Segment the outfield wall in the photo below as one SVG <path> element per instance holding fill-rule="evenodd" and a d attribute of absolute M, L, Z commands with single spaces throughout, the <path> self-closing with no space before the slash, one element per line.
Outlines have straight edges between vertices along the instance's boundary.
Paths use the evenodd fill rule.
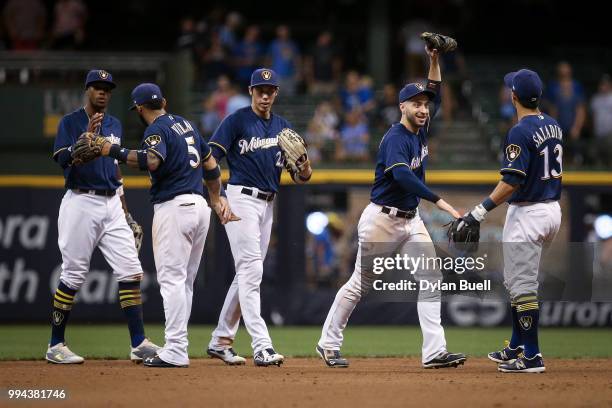
<path fill-rule="evenodd" d="M 361 210 L 367 201 L 371 171 L 328 170 L 316 172 L 312 184 L 304 187 L 291 185 L 286 178 L 276 202 L 275 224 L 271 246 L 265 265 L 264 282 L 262 286 L 262 307 L 264 316 L 272 324 L 322 324 L 337 289 L 352 271 L 355 225 Z M 63 178 L 55 176 L 0 176 L 0 322 L 46 322 L 61 264 L 61 258 L 57 244 L 57 215 L 63 192 Z M 233 277 L 233 264 L 225 232 L 214 216 L 196 284 L 192 321 L 198 323 L 214 323 L 220 310 L 225 293 Z M 564 215 L 563 228 L 558 238 L 567 241 L 582 241 L 589 238 L 588 225 L 583 222 L 593 196 L 605 204 L 612 193 L 612 173 L 568 173 L 564 175 L 565 188 L 562 200 Z M 163 322 L 163 307 L 156 280 L 151 244 L 152 205 L 148 202 L 147 177 L 126 177 L 126 195 L 131 213 L 144 228 L 145 236 L 140 256 L 145 274 L 143 289 L 146 320 Z M 96 251 L 91 263 L 91 270 L 81 291 L 71 319 L 84 322 L 100 322 L 121 321 L 122 315 L 116 300 L 117 285 L 100 253 Z M 334 212 L 342 218 L 343 240 L 338 240 L 336 256 L 343 261 L 334 263 L 334 275 L 324 277 L 316 276 L 317 270 L 309 250 L 312 240 L 304 222 L 306 215 L 314 211 Z M 496 172 L 432 171 L 428 175 L 428 183 L 455 206 L 467 209 L 488 191 L 498 178 Z M 552 326 L 612 326 L 612 305 L 603 303 L 575 302 L 548 302 L 542 305 L 542 324 Z M 502 304 L 463 303 L 445 303 L 444 312 L 450 324 L 492 326 L 509 323 L 507 307 Z M 355 324 L 418 324 L 416 308 L 414 303 L 380 303 L 366 300 L 358 308 L 351 320 Z M 434 240 L 443 239 L 442 218 L 431 205 L 422 204 L 421 212 Z M 498 209 L 488 220 L 483 229 L 483 234 L 496 240 L 501 234 L 505 209 Z"/>

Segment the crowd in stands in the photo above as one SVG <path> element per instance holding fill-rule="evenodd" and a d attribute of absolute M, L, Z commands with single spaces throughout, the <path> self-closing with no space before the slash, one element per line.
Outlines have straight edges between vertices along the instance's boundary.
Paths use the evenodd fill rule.
<path fill-rule="evenodd" d="M 556 68 L 556 77 L 545 84 L 545 89 L 541 105 L 541 110 L 557 119 L 564 135 L 564 160 L 568 163 L 578 166 L 585 165 L 592 165 L 609 167 L 612 162 L 612 81 L 608 74 L 601 75 L 596 92 L 589 99 L 582 83 L 574 77 L 571 65 L 565 61 L 560 61 Z M 500 89 L 499 99 L 501 123 L 500 132 L 505 135 L 509 128 L 516 123 L 515 111 L 511 101 L 510 91 L 503 84 Z"/>
<path fill-rule="evenodd" d="M 59 50 L 78 49 L 84 44 L 86 37 L 86 25 L 88 17 L 88 8 L 84 0 L 59 0 L 55 2 L 51 10 L 47 9 L 45 2 L 38 0 L 8 0 L 3 7 L 0 25 L 0 49 L 8 49 L 16 51 L 29 51 L 41 49 L 54 49 Z"/>
<path fill-rule="evenodd" d="M 296 42 L 288 25 L 266 26 L 264 30 L 237 12 L 214 8 L 202 18 L 188 16 L 181 19 L 175 48 L 190 52 L 196 71 L 196 87 L 206 95 L 202 102 L 200 124 L 203 133 L 209 137 L 224 117 L 249 103 L 247 89 L 252 71 L 262 65 L 274 69 L 280 77 L 282 96 L 307 95 L 318 103 L 305 129 L 297 129 L 305 133 L 313 161 L 348 163 L 372 162 L 381 137 L 391 124 L 398 121 L 397 94 L 403 83 L 425 80 L 427 64 L 420 32 L 433 29 L 427 20 L 412 19 L 397 30 L 397 40 L 403 50 L 402 71 L 395 82 L 376 86 L 367 74 L 348 65 L 346 52 L 332 31 L 324 29 Z M 585 86 L 575 78 L 570 63 L 560 62 L 557 67 L 555 78 L 544 78 L 546 85 L 541 108 L 559 121 L 566 137 L 565 162 L 575 165 L 592 164 L 609 167 L 612 160 L 612 82 L 608 75 L 602 75 L 596 90 L 593 83 Z M 1 10 L 0 31 L 0 49 L 23 51 L 40 49 L 79 50 L 87 39 L 88 6 L 84 0 L 59 0 L 53 3 L 37 0 L 7 0 Z M 471 119 L 468 66 L 460 51 L 442 55 L 443 74 L 442 105 L 437 122 L 448 126 L 454 119 Z M 508 89 L 502 85 L 499 92 L 499 131 L 501 139 L 516 120 Z"/>

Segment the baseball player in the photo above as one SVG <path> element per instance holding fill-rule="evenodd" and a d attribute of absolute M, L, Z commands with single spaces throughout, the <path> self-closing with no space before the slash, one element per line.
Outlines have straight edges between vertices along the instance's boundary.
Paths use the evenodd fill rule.
<path fill-rule="evenodd" d="M 510 295 L 513 330 L 509 345 L 500 351 L 489 353 L 488 357 L 499 364 L 498 369 L 502 372 L 517 372 L 538 373 L 546 370 L 538 344 L 538 321 L 539 317 L 538 292 L 538 271 L 542 247 L 553 240 L 559 230 L 561 221 L 561 210 L 558 202 L 561 191 L 563 144 L 561 127 L 553 118 L 540 112 L 538 107 L 542 93 L 542 82 L 536 72 L 525 69 L 505 75 L 504 82 L 512 91 L 512 102 L 517 111 L 518 122 L 507 134 L 504 145 L 501 173 L 502 179 L 490 195 L 463 218 L 457 229 L 478 226 L 484 219 L 487 213 L 503 202 L 509 202 L 509 206 L 503 231 L 504 253 L 504 283 Z"/>
<path fill-rule="evenodd" d="M 158 347 L 145 337 L 143 323 L 140 284 L 143 274 L 137 251 L 142 239 L 142 229 L 133 220 L 127 210 L 119 169 L 116 161 L 110 158 L 84 163 L 79 159 L 74 160 L 72 154 L 80 135 L 86 131 L 106 135 L 102 139 L 115 144 L 121 144 L 122 130 L 120 122 L 114 117 L 105 113 L 115 84 L 110 73 L 103 70 L 92 70 L 86 75 L 85 87 L 86 105 L 63 117 L 59 124 L 57 136 L 55 140 L 53 158 L 63 168 L 66 192 L 60 206 L 58 221 L 58 243 L 62 258 L 60 281 L 54 295 L 51 338 L 46 354 L 46 361 L 59 364 L 80 364 L 85 360 L 71 351 L 65 344 L 65 329 L 77 292 L 85 280 L 93 250 L 98 247 L 111 267 L 118 281 L 120 304 L 127 318 L 132 347 L 130 355 L 131 361 L 140 362 L 147 354 L 154 354 Z"/>
<path fill-rule="evenodd" d="M 340 353 L 343 340 L 343 331 L 351 314 L 365 291 L 362 287 L 362 253 L 367 254 L 373 242 L 397 242 L 401 251 L 411 251 L 418 245 L 418 255 L 435 256 L 434 246 L 417 209 L 420 199 L 424 199 L 434 203 L 455 218 L 460 216 L 455 209 L 428 188 L 424 183 L 428 150 L 426 137 L 430 121 L 440 106 L 440 92 L 441 76 L 438 50 L 426 47 L 430 62 L 427 87 L 417 82 L 408 84 L 399 92 L 399 107 L 401 111 L 401 121 L 391 126 L 380 143 L 375 172 L 375 179 L 370 197 L 371 201 L 362 214 L 358 226 L 359 245 L 354 271 L 347 283 L 338 291 L 322 329 L 322 333 L 315 350 L 329 367 L 348 367 L 349 363 Z M 455 367 L 466 362 L 465 354 L 447 352 L 444 330 L 441 324 L 441 306 L 439 292 L 430 294 L 420 293 L 417 308 L 423 337 L 422 358 L 423 368 Z M 429 277 L 418 271 L 414 274 L 417 279 L 442 279 L 441 272 L 429 273 Z M 433 100 L 433 110 L 428 109 Z M 366 291 L 368 283 L 363 282 Z"/>
<path fill-rule="evenodd" d="M 260 314 L 260 285 L 263 273 L 263 265 L 270 238 L 273 216 L 274 199 L 279 187 L 281 173 L 285 163 L 285 158 L 279 147 L 279 132 L 292 126 L 285 119 L 272 113 L 271 109 L 279 90 L 278 75 L 270 69 L 260 68 L 252 73 L 249 89 L 252 104 L 230 115 L 223 121 L 213 135 L 209 143 L 217 161 L 226 155 L 230 173 L 227 189 L 227 196 L 232 208 L 242 220 L 225 225 L 234 260 L 236 273 L 226 296 L 220 315 L 218 325 L 213 332 L 207 351 L 211 357 L 218 358 L 231 365 L 245 365 L 245 359 L 237 355 L 232 346 L 238 328 L 241 315 L 251 337 L 255 366 L 281 365 L 285 358 L 275 351 L 264 320 Z M 289 172 L 296 183 L 306 183 L 313 173 L 306 155 L 305 159 L 298 170 Z"/>
<path fill-rule="evenodd" d="M 92 138 L 91 145 L 100 147 L 99 155 L 114 158 L 119 162 L 150 173 L 152 184 L 150 191 L 154 210 L 152 233 L 154 255 L 160 289 L 164 304 L 165 320 L 165 344 L 155 355 L 144 358 L 144 365 L 148 367 L 185 367 L 189 366 L 187 328 L 192 305 L 193 285 L 201 259 L 209 226 L 211 212 L 203 196 L 203 177 L 208 190 L 211 205 L 223 223 L 240 219 L 232 214 L 226 198 L 221 196 L 220 169 L 208 146 L 191 123 L 184 118 L 165 112 L 166 102 L 158 85 L 150 83 L 144 83 L 137 86 L 131 93 L 133 103 L 132 110 L 136 110 L 142 122 L 147 125 L 140 150 L 129 150 L 96 137 Z"/>

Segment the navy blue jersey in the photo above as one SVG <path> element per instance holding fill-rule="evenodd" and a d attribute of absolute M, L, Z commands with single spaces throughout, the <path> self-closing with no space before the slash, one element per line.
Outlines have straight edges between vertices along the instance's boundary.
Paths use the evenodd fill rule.
<path fill-rule="evenodd" d="M 398 166 L 407 166 L 421 182 L 425 183 L 425 166 L 428 154 L 428 148 L 425 133 L 425 128 L 421 128 L 416 134 L 410 131 L 400 123 L 394 123 L 387 132 L 380 143 L 375 171 L 375 179 L 371 194 L 371 201 L 376 204 L 394 207 L 404 211 L 413 209 L 418 206 L 420 199 L 414 192 L 406 191 L 393 177 L 392 169 Z"/>
<path fill-rule="evenodd" d="M 508 202 L 539 202 L 549 200 L 559 200 L 561 193 L 562 161 L 563 149 L 562 131 L 556 120 L 545 114 L 524 116 L 508 133 L 504 145 L 501 173 L 517 174 L 523 178 L 519 189 L 511 197 Z"/>
<path fill-rule="evenodd" d="M 146 129 L 142 143 L 143 148 L 157 155 L 162 161 L 157 170 L 150 172 L 152 183 L 151 190 L 151 202 L 157 203 L 169 200 L 178 195 L 191 193 L 203 195 L 203 173 L 202 162 L 209 158 L 211 154 L 210 148 L 201 137 L 193 125 L 188 121 L 180 116 L 169 114 L 165 114 L 155 119 Z"/>
<path fill-rule="evenodd" d="M 272 114 L 268 120 L 261 118 L 248 106 L 237 111 L 224 119 L 211 138 L 209 143 L 215 151 L 215 157 L 219 158 L 226 154 L 230 173 L 229 184 L 253 187 L 268 192 L 277 192 L 280 184 L 280 176 L 284 166 L 279 147 L 277 135 L 282 129 L 291 127 L 290 123 L 280 116 Z"/>
<path fill-rule="evenodd" d="M 70 189 L 78 188 L 92 190 L 115 190 L 121 185 L 118 178 L 118 165 L 115 159 L 107 157 L 100 158 L 79 166 L 64 165 L 65 188 Z M 82 133 L 86 132 L 89 121 L 89 117 L 83 107 L 71 113 L 64 116 L 59 123 L 57 135 L 55 139 L 53 158 L 58 161 L 61 153 L 65 153 L 77 140 Z M 103 118 L 99 133 L 105 136 L 112 144 L 121 144 L 122 130 L 119 120 L 106 113 Z"/>

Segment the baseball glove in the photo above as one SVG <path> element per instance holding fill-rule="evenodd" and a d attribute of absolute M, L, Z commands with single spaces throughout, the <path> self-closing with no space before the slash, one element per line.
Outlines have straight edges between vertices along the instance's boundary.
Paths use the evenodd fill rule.
<path fill-rule="evenodd" d="M 451 223 L 447 231 L 447 235 L 450 241 L 460 245 L 464 249 L 469 252 L 473 252 L 477 250 L 480 236 L 480 223 L 476 221 L 469 223 L 463 218 L 458 218 Z"/>
<path fill-rule="evenodd" d="M 457 44 L 456 40 L 448 36 L 436 33 L 426 32 L 421 33 L 421 39 L 425 41 L 426 44 L 429 49 L 437 49 L 439 53 L 444 53 L 453 51 L 457 48 Z"/>
<path fill-rule="evenodd" d="M 129 226 L 133 232 L 135 240 L 135 245 L 138 252 L 140 251 L 142 243 L 143 237 L 143 230 L 141 226 L 134 220 L 130 213 L 126 213 L 126 220 Z"/>
<path fill-rule="evenodd" d="M 102 148 L 107 141 L 104 137 L 88 132 L 84 132 L 73 146 L 71 155 L 73 159 L 73 164 L 78 165 L 84 164 L 95 159 L 101 155 Z"/>
<path fill-rule="evenodd" d="M 285 165 L 288 170 L 293 173 L 300 173 L 303 169 L 308 160 L 306 144 L 302 137 L 297 133 L 291 129 L 285 128 L 277 135 L 278 139 L 278 144 L 285 160 Z"/>

